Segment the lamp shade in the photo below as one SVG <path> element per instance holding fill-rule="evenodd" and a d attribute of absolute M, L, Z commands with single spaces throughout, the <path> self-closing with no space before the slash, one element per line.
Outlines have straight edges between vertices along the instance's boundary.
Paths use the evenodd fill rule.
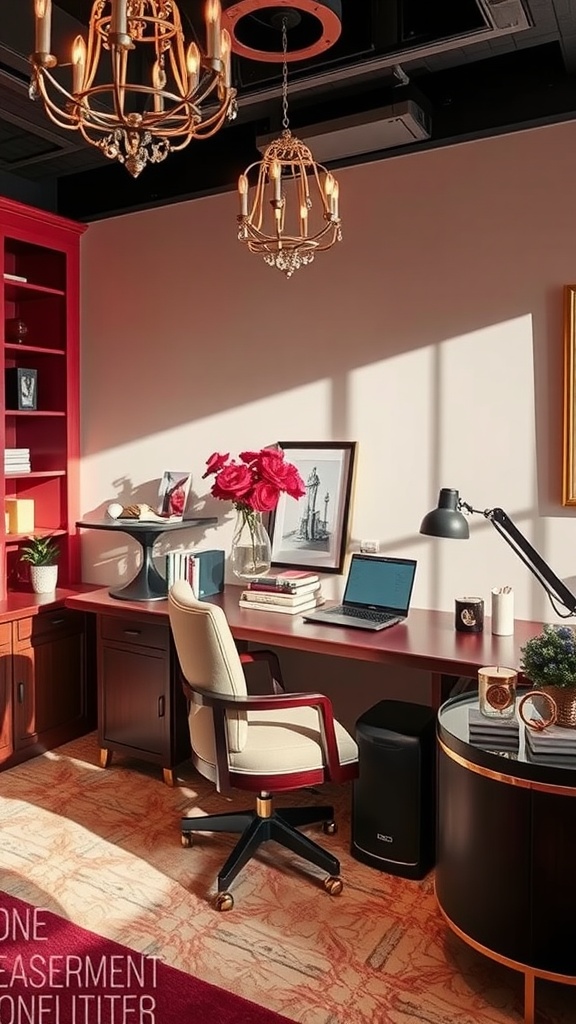
<path fill-rule="evenodd" d="M 458 490 L 447 488 L 442 488 L 439 493 L 438 506 L 426 514 L 422 521 L 420 528 L 420 533 L 425 535 L 455 539 L 469 539 L 469 527 L 467 519 L 459 510 L 460 499 Z"/>

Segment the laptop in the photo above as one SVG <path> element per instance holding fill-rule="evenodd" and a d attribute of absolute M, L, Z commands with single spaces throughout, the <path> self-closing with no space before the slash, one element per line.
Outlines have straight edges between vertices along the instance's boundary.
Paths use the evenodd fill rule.
<path fill-rule="evenodd" d="M 359 554 L 354 553 L 351 560 L 342 604 L 304 613 L 304 621 L 372 630 L 381 630 L 404 621 L 408 614 L 416 569 L 417 561 L 409 559 Z"/>

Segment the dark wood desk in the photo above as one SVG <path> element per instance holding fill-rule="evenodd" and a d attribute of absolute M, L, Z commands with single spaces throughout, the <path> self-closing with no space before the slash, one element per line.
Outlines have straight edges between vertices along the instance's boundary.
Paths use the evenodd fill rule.
<path fill-rule="evenodd" d="M 68 607 L 96 614 L 99 709 L 99 738 L 102 764 L 108 764 L 113 750 L 145 758 L 162 767 L 166 782 L 172 782 L 172 769 L 189 756 L 187 721 L 179 683 L 177 662 L 170 636 L 167 601 L 117 601 L 105 588 L 68 598 Z M 240 587 L 227 586 L 223 594 L 209 599 L 224 609 L 235 640 L 392 666 L 398 665 L 427 672 L 431 678 L 432 705 L 439 708 L 442 698 L 442 675 L 475 677 L 479 667 L 490 665 L 519 666 L 520 648 L 528 638 L 541 632 L 541 622 L 517 621 L 513 637 L 497 637 L 491 635 L 489 619 L 482 634 L 456 633 L 452 613 L 413 609 L 406 623 L 375 633 L 303 622 L 301 617 L 269 612 L 257 612 L 239 607 Z"/>

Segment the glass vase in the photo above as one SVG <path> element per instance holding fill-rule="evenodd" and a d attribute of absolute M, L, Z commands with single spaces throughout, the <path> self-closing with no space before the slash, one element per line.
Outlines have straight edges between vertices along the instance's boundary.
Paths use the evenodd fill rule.
<path fill-rule="evenodd" d="M 231 567 L 234 574 L 241 579 L 248 579 L 265 574 L 271 567 L 271 542 L 262 520 L 262 513 L 249 509 L 237 509 L 237 519 L 232 542 L 231 557 Z"/>

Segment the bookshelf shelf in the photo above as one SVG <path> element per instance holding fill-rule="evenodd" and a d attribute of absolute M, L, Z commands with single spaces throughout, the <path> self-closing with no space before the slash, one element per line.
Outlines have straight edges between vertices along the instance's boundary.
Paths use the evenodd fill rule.
<path fill-rule="evenodd" d="M 31 471 L 6 473 L 6 456 L 0 480 L 3 499 L 33 500 L 35 533 L 60 537 L 59 585 L 65 586 L 80 581 L 79 538 L 74 524 L 78 516 L 79 415 L 78 410 L 79 372 L 79 241 L 86 226 L 0 197 L 0 258 L 2 262 L 2 286 L 0 290 L 0 320 L 4 325 L 3 339 L 4 379 L 1 384 L 4 416 L 0 421 L 4 450 L 23 449 L 29 457 Z M 19 548 L 31 534 L 6 534 L 3 515 L 0 527 L 0 599 L 5 599 L 8 592 L 19 587 Z M 6 373 L 13 380 L 17 369 L 36 371 L 36 409 L 6 409 Z M 22 320 L 27 328 L 24 345 L 8 337 L 8 321 Z"/>

